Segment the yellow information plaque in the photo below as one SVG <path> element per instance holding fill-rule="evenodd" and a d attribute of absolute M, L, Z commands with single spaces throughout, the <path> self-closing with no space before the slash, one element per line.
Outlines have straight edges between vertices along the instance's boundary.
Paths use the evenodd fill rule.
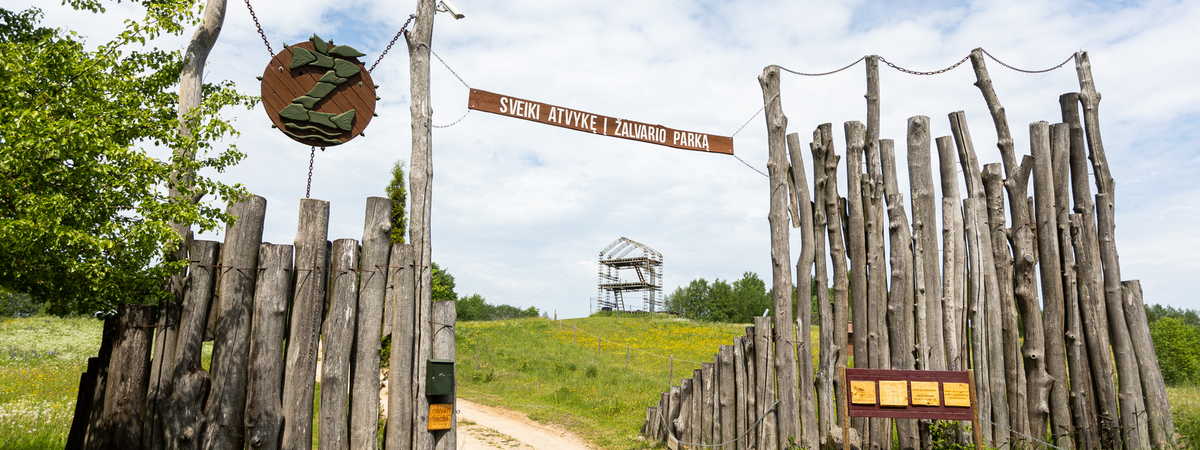
<path fill-rule="evenodd" d="M 429 404 L 428 431 L 443 430 L 451 429 L 453 418 L 453 404 Z"/>
<path fill-rule="evenodd" d="M 908 407 L 908 382 L 903 380 L 895 381 L 883 381 L 879 381 L 880 399 L 880 405 L 887 407 Z"/>
<path fill-rule="evenodd" d="M 939 386 L 939 382 L 923 382 L 914 381 L 910 382 L 912 394 L 912 405 L 917 406 L 940 406 Z"/>
<path fill-rule="evenodd" d="M 969 386 L 967 383 L 943 383 L 942 387 L 944 394 L 946 406 L 959 407 L 971 407 L 970 399 Z"/>
<path fill-rule="evenodd" d="M 875 390 L 875 383 L 871 381 L 850 381 L 851 399 L 851 403 L 856 404 L 862 404 L 873 405 L 876 403 Z"/>

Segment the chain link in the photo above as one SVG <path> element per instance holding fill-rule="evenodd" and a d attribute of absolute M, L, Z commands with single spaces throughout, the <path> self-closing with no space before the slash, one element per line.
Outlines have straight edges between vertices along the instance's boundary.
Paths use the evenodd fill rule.
<path fill-rule="evenodd" d="M 308 177 L 306 190 L 306 194 L 305 198 L 310 198 L 311 186 L 312 177 L 314 164 L 316 147 L 312 145 L 311 149 L 309 170 L 308 171 Z M 322 147 L 322 152 L 324 149 Z"/>
<path fill-rule="evenodd" d="M 390 50 L 407 28 L 412 21 L 416 18 L 415 14 L 409 16 L 409 17 L 398 32 L 389 43 L 385 49 L 368 70 L 368 72 L 372 72 L 373 70 Z"/>
<path fill-rule="evenodd" d="M 796 75 L 813 77 L 820 76 L 824 76 L 834 74 L 845 70 L 855 65 L 864 60 L 866 57 L 865 55 L 857 60 L 841 68 L 832 71 L 821 73 L 806 73 L 794 71 L 783 67 L 779 67 L 785 71 Z"/>
<path fill-rule="evenodd" d="M 987 51 L 983 50 L 984 54 L 994 61 L 1007 68 L 1015 71 L 1030 74 L 1036 74 L 1049 72 L 1060 68 L 1075 58 L 1075 54 L 1074 53 L 1061 63 L 1051 68 L 1040 70 L 1027 70 L 1014 67 L 1001 61 Z"/>
<path fill-rule="evenodd" d="M 892 68 L 902 72 L 914 75 L 935 75 L 947 72 L 956 68 L 968 60 L 970 57 L 969 55 L 964 57 L 953 65 L 939 70 L 926 72 L 910 70 L 896 65 L 882 57 L 878 58 L 887 65 Z"/>
<path fill-rule="evenodd" d="M 458 124 L 460 122 L 472 111 L 468 108 L 464 114 L 458 118 L 458 119 L 451 123 L 446 125 L 430 125 L 434 128 L 442 129 L 451 127 Z"/>
<path fill-rule="evenodd" d="M 251 5 L 250 0 L 245 0 L 245 3 L 261 37 L 263 42 L 272 58 L 274 58 L 275 54 L 267 39 L 253 8 Z"/>
<path fill-rule="evenodd" d="M 435 52 L 430 49 L 430 51 L 443 65 L 445 67 L 466 87 L 469 89 L 472 88 Z"/>

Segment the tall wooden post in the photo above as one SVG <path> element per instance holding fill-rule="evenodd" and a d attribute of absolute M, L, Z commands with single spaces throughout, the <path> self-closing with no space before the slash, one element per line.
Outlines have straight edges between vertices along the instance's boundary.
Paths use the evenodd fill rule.
<path fill-rule="evenodd" d="M 779 443 L 799 439 L 796 356 L 790 341 L 795 341 L 792 314 L 792 285 L 786 212 L 787 208 L 787 167 L 785 137 L 787 120 L 782 111 L 779 83 L 779 67 L 773 65 L 765 68 L 759 79 L 765 101 L 769 151 L 768 169 L 770 181 L 770 208 L 768 216 L 771 239 L 771 256 L 773 272 L 773 297 L 775 324 L 775 345 L 776 349 L 775 368 L 777 374 L 779 407 L 778 422 Z"/>
<path fill-rule="evenodd" d="M 820 448 L 824 448 L 835 417 L 833 381 L 835 377 L 837 353 L 841 351 L 834 343 L 834 326 L 832 305 L 830 301 L 825 239 L 828 221 L 824 207 L 828 178 L 825 171 L 825 165 L 832 138 L 824 134 L 830 130 L 828 123 L 818 127 L 813 133 L 813 142 L 810 146 L 813 155 L 814 191 L 813 213 L 814 221 L 813 240 L 815 249 L 814 266 L 820 337 L 819 366 L 816 376 L 819 387 L 816 391 L 819 415 L 818 426 Z"/>
<path fill-rule="evenodd" d="M 796 333 L 798 344 L 797 356 L 799 365 L 799 390 L 798 397 L 803 445 L 809 448 L 817 448 L 820 433 L 817 427 L 817 414 L 813 380 L 812 343 L 810 338 L 811 314 L 811 295 L 812 269 L 815 256 L 812 203 L 810 199 L 803 156 L 798 135 L 794 133 L 787 136 L 795 198 L 801 225 L 801 253 L 796 266 L 796 283 L 797 298 L 795 306 L 797 328 Z"/>
<path fill-rule="evenodd" d="M 1047 370 L 1053 380 L 1053 386 L 1050 392 L 1051 434 L 1058 446 L 1068 450 L 1075 449 L 1069 408 L 1065 345 L 1064 341 L 1065 307 L 1060 264 L 1056 202 L 1054 189 L 1053 152 L 1057 149 L 1066 149 L 1069 145 L 1069 125 L 1060 123 L 1050 126 L 1050 138 L 1048 142 L 1035 142 L 1032 148 L 1035 161 L 1034 180 L 1037 232 L 1041 282 L 1043 296 Z"/>
<path fill-rule="evenodd" d="M 290 314 L 288 338 L 286 349 L 286 367 L 282 399 L 284 422 L 281 448 L 300 448 L 311 445 L 315 389 L 313 381 L 316 374 L 320 335 L 324 313 L 324 305 L 328 278 L 325 272 L 329 258 L 327 238 L 330 205 L 326 200 L 304 199 L 300 203 L 297 235 L 294 240 L 296 278 Z"/>
<path fill-rule="evenodd" d="M 912 236 L 903 202 L 903 195 L 899 193 L 893 140 L 881 139 L 879 148 L 883 174 L 885 199 L 887 203 L 891 272 L 891 286 L 887 306 L 887 328 L 890 334 L 889 341 L 891 348 L 891 369 L 912 370 L 916 368 L 913 355 L 914 343 L 914 309 Z M 898 419 L 896 423 L 897 433 L 901 450 L 915 449 L 919 447 L 916 419 Z"/>

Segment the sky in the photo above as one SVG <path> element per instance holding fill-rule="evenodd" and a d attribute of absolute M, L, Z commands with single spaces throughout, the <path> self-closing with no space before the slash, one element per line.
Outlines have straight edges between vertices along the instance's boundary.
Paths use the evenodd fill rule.
<path fill-rule="evenodd" d="M 772 63 L 799 72 L 827 72 L 872 53 L 908 70 L 929 71 L 948 67 L 979 46 L 1015 68 L 1049 69 L 1081 49 L 1089 54 L 1100 103 L 1101 130 L 1116 189 L 1116 234 L 1123 279 L 1141 279 L 1145 302 L 1200 310 L 1200 299 L 1192 284 L 1200 263 L 1200 87 L 1194 75 L 1200 72 L 1200 2 L 1188 1 L 725 1 L 611 1 L 601 2 L 453 0 L 465 19 L 437 14 L 431 48 L 446 64 L 431 60 L 433 125 L 433 145 L 432 258 L 455 277 L 458 295 L 481 294 L 491 303 L 535 308 L 563 318 L 587 316 L 597 293 L 597 256 L 606 245 L 624 236 L 663 253 L 665 293 L 698 278 L 736 280 L 749 270 L 771 284 L 768 179 L 748 166 L 766 172 L 767 149 L 762 90 L 756 78 Z M 402 37 L 372 73 L 381 101 L 364 137 L 316 153 L 310 196 L 331 202 L 330 238 L 361 238 L 366 197 L 383 195 L 394 161 L 411 161 L 408 58 Z M 930 116 L 932 137 L 951 134 L 947 114 L 964 110 L 981 164 L 1000 161 L 995 131 L 969 63 L 937 76 L 916 76 L 880 65 L 881 138 L 895 139 L 901 192 L 909 192 L 904 148 L 908 117 Z M 250 0 L 263 31 L 276 51 L 316 34 L 367 53 L 363 60 L 373 63 L 416 7 L 415 0 Z M 242 135 L 230 141 L 249 156 L 236 167 L 212 177 L 243 186 L 268 200 L 264 241 L 289 244 L 295 236 L 299 202 L 305 196 L 309 149 L 274 130 L 262 107 L 228 111 Z M 469 87 L 593 113 L 680 129 L 734 137 L 735 157 L 676 149 L 586 133 L 475 111 L 466 114 Z M 833 123 L 836 153 L 843 156 L 838 191 L 845 195 L 843 122 L 866 120 L 864 63 L 822 78 L 783 74 L 781 100 L 789 129 L 807 144 L 818 124 Z M 1073 63 L 1044 74 L 1022 74 L 987 60 L 995 90 L 1006 110 L 1018 156 L 1030 153 L 1028 123 L 1060 120 L 1058 95 L 1080 89 Z M 206 81 L 232 80 L 244 93 L 259 95 L 261 75 L 270 58 L 244 2 L 230 1 L 222 32 L 205 68 Z M 106 14 L 76 11 L 52 1 L 0 0 L 3 9 L 43 8 L 43 25 L 76 30 L 93 48 L 115 36 L 126 19 L 142 17 L 137 4 L 108 2 Z M 183 49 L 187 35 L 161 38 L 151 44 L 164 49 Z M 790 243 L 793 266 L 800 249 L 799 233 L 792 229 Z M 221 239 L 219 231 L 200 238 Z"/>

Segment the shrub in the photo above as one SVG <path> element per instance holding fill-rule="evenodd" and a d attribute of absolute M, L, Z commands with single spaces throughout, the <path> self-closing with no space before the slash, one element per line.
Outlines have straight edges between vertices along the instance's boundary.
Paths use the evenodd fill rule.
<path fill-rule="evenodd" d="M 1173 385 L 1183 383 L 1200 383 L 1200 330 L 1187 324 L 1181 319 L 1170 317 L 1164 317 L 1151 324 L 1150 329 L 1161 371 L 1165 382 Z"/>

